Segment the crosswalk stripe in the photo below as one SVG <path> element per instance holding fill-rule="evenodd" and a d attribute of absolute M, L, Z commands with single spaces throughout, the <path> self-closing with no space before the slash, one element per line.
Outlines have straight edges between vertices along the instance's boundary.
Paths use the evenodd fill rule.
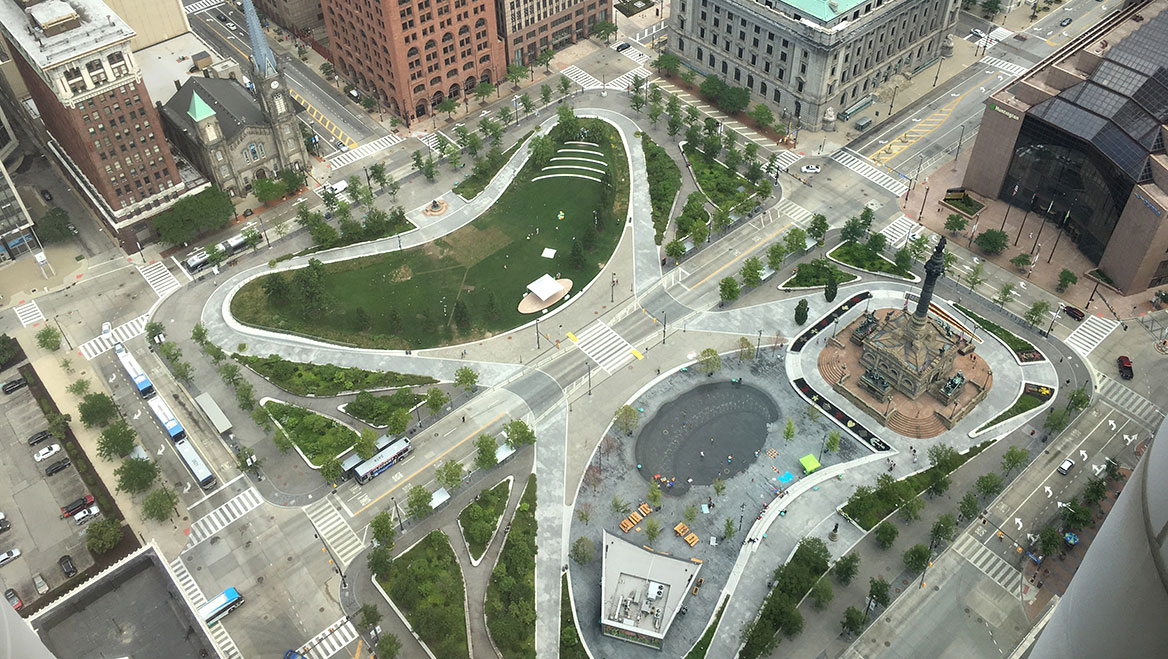
<path fill-rule="evenodd" d="M 257 507 L 264 501 L 254 486 L 246 490 L 210 512 L 191 524 L 187 546 L 183 549 L 184 553 L 189 550 Z"/>
<path fill-rule="evenodd" d="M 112 329 L 110 335 L 100 335 L 80 345 L 79 351 L 85 359 L 91 360 L 112 348 L 114 344 L 120 342 L 124 343 L 130 339 L 143 334 L 149 318 L 147 314 L 142 315 Z"/>
<path fill-rule="evenodd" d="M 174 291 L 180 289 L 181 285 L 167 267 L 164 261 L 158 261 L 145 266 L 137 267 L 137 269 L 147 282 L 153 291 L 162 299 Z"/>
<path fill-rule="evenodd" d="M 634 358 L 632 345 L 602 321 L 598 320 L 580 332 L 576 337 L 576 345 L 591 359 L 599 366 L 610 374 L 627 362 Z"/>
<path fill-rule="evenodd" d="M 1106 400 L 1122 411 L 1153 430 L 1158 428 L 1164 420 L 1165 415 L 1154 403 L 1120 382 L 1100 373 L 1099 378 L 1100 382 L 1098 393 Z"/>
<path fill-rule="evenodd" d="M 652 57 L 642 52 L 638 48 L 630 47 L 620 51 L 621 54 L 630 59 L 639 65 L 643 65 L 652 60 Z M 615 50 L 622 42 L 615 42 L 609 47 Z"/>
<path fill-rule="evenodd" d="M 608 89 L 623 91 L 631 88 L 634 77 L 639 77 L 643 80 L 647 80 L 650 74 L 648 70 L 640 66 L 610 81 L 603 85 Z"/>
<path fill-rule="evenodd" d="M 584 89 L 588 90 L 601 88 L 602 82 L 598 79 L 584 71 L 575 65 L 571 65 L 561 70 L 561 73 L 567 77 L 572 81 Z"/>
<path fill-rule="evenodd" d="M 1027 67 L 1009 62 L 992 56 L 987 56 L 982 58 L 981 62 L 999 69 L 1011 74 L 1016 77 L 1026 72 Z"/>
<path fill-rule="evenodd" d="M 337 169 L 387 149 L 403 141 L 403 138 L 395 134 L 382 137 L 370 142 L 352 149 L 328 160 L 329 168 Z"/>
<path fill-rule="evenodd" d="M 199 0 L 199 1 L 185 6 L 183 7 L 186 14 L 192 14 L 218 5 L 223 4 L 223 0 Z"/>
<path fill-rule="evenodd" d="M 15 307 L 14 310 L 23 327 L 28 327 L 45 320 L 45 317 L 35 301 L 31 301 Z"/>
<path fill-rule="evenodd" d="M 194 579 L 180 557 L 175 559 L 169 564 L 189 605 L 194 613 L 207 601 Z M 243 656 L 222 623 L 210 626 L 210 636 L 213 643 L 225 659 L 235 659 Z"/>
<path fill-rule="evenodd" d="M 787 199 L 782 199 L 776 206 L 779 212 L 791 218 L 796 224 L 800 224 L 809 220 L 813 217 L 814 213 Z"/>
<path fill-rule="evenodd" d="M 964 534 L 951 545 L 954 550 L 980 571 L 1011 594 L 1018 594 L 1020 586 L 1021 574 L 1017 569 L 1005 561 L 975 538 L 968 534 Z"/>
<path fill-rule="evenodd" d="M 1068 337 L 1064 342 L 1085 358 L 1119 325 L 1118 321 L 1095 315 L 1089 315 Z"/>
<path fill-rule="evenodd" d="M 304 509 L 305 513 L 322 538 L 332 550 L 335 557 L 343 566 L 347 565 L 365 549 L 362 542 L 347 522 L 328 500 L 318 502 L 309 506 Z"/>
<path fill-rule="evenodd" d="M 861 156 L 848 149 L 844 148 L 831 154 L 831 159 L 841 164 L 899 197 L 908 190 L 908 186 L 896 178 L 878 169 Z"/>
<path fill-rule="evenodd" d="M 778 154 L 776 161 L 776 166 L 782 170 L 787 170 L 799 160 L 805 156 L 802 153 L 789 150 L 785 150 Z"/>
<path fill-rule="evenodd" d="M 906 240 L 908 236 L 916 224 L 906 216 L 902 214 L 890 224 L 880 231 L 887 239 L 888 245 L 897 250 Z"/>
<path fill-rule="evenodd" d="M 357 639 L 359 635 L 352 622 L 343 617 L 302 645 L 298 651 L 310 659 L 328 659 Z"/>

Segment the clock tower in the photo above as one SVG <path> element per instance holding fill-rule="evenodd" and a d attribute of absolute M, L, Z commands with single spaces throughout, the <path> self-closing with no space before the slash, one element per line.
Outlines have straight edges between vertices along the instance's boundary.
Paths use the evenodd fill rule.
<path fill-rule="evenodd" d="M 247 30 L 252 51 L 252 76 L 254 87 L 253 92 L 268 122 L 273 130 L 273 140 L 278 150 L 280 167 L 299 169 L 305 167 L 306 155 L 303 141 L 296 118 L 295 105 L 290 97 L 285 78 L 262 29 L 252 0 L 242 0 Z"/>

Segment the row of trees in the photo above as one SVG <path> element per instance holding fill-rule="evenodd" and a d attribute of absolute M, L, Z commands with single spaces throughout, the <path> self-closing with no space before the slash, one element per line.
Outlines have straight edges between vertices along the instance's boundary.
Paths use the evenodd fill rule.
<path fill-rule="evenodd" d="M 306 171 L 289 168 L 277 172 L 276 178 L 255 178 L 252 183 L 252 189 L 258 201 L 265 204 L 278 200 L 287 196 L 294 195 L 305 186 L 307 178 Z"/>

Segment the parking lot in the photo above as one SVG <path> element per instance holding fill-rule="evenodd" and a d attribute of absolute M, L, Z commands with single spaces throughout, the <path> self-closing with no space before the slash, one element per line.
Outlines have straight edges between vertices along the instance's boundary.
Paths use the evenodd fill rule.
<path fill-rule="evenodd" d="M 31 576 L 39 572 L 50 588 L 55 588 L 67 580 L 57 562 L 62 555 L 70 554 L 78 570 L 82 571 L 94 563 L 84 545 L 84 526 L 79 526 L 71 519 L 61 519 L 61 507 L 89 492 L 73 465 L 52 476 L 46 476 L 45 467 L 66 456 L 63 438 L 50 438 L 33 447 L 28 446 L 28 437 L 49 427 L 28 386 L 7 395 L 0 395 L 0 510 L 11 524 L 11 528 L 0 535 L 0 552 L 19 548 L 21 555 L 0 568 L 0 580 L 8 587 L 14 588 L 26 605 L 37 598 Z M 36 450 L 60 443 L 62 451 L 40 463 L 33 460 Z M 0 373 L 0 382 L 6 382 L 19 376 L 15 368 Z"/>

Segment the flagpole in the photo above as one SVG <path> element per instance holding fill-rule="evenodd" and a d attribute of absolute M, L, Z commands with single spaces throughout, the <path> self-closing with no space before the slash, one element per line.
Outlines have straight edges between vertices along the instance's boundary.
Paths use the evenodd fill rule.
<path fill-rule="evenodd" d="M 1069 218 L 1070 210 L 1068 209 L 1063 221 L 1060 225 L 1060 229 L 1055 242 L 1048 257 L 1048 264 L 1050 263 L 1054 253 L 1057 248 L 1058 241 L 1061 236 L 1063 232 L 1063 228 L 1067 222 Z"/>
<path fill-rule="evenodd" d="M 1013 191 L 1004 214 L 1002 224 L 999 231 L 1004 231 L 1004 230 L 1010 209 L 1012 207 L 1014 199 L 1019 188 L 1018 184 L 1016 184 L 1013 189 Z"/>

